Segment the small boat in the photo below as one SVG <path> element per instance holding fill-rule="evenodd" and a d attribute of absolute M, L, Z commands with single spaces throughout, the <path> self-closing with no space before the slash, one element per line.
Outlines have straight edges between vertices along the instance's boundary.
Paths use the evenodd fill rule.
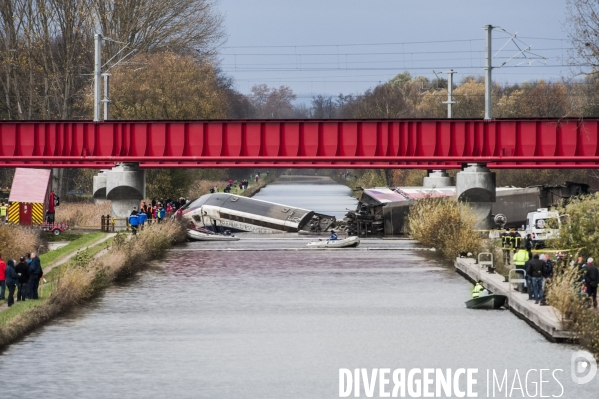
<path fill-rule="evenodd" d="M 208 230 L 203 231 L 199 231 L 195 229 L 187 229 L 187 236 L 190 240 L 199 241 L 237 241 L 241 239 L 233 235 L 229 235 L 217 234 L 212 232 Z"/>
<path fill-rule="evenodd" d="M 467 309 L 499 309 L 505 305 L 508 296 L 496 294 L 488 294 L 486 295 L 481 295 L 480 297 L 472 299 L 466 302 Z M 483 291 L 488 292 L 489 291 Z"/>
<path fill-rule="evenodd" d="M 359 237 L 355 236 L 351 236 L 344 239 L 332 240 L 321 240 L 307 244 L 308 247 L 315 249 L 329 249 L 342 248 L 355 247 L 359 246 L 360 242 Z"/>

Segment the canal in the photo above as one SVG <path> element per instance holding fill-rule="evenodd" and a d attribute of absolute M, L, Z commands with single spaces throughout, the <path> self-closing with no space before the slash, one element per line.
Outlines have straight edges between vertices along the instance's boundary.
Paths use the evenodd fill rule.
<path fill-rule="evenodd" d="M 553 344 L 508 311 L 474 311 L 465 309 L 464 302 L 469 298 L 470 284 L 437 256 L 410 240 L 365 240 L 359 249 L 328 252 L 304 250 L 310 238 L 293 235 L 244 236 L 238 243 L 191 243 L 169 252 L 165 258 L 131 280 L 110 288 L 100 298 L 34 332 L 0 354 L 0 390 L 2 397 L 85 398 L 334 398 L 339 397 L 339 369 L 478 368 L 476 392 L 487 398 L 486 370 L 496 370 L 498 376 L 508 370 L 508 384 L 511 388 L 518 372 L 523 392 L 517 386 L 511 397 L 531 397 L 541 378 L 545 382 L 543 396 L 558 396 L 562 390 L 551 374 L 554 370 L 564 392 L 562 398 L 597 399 L 598 379 L 586 385 L 575 385 L 570 378 L 571 358 L 576 346 Z M 268 187 L 255 197 L 326 211 L 334 211 L 342 217 L 346 207 L 356 206 L 350 190 L 341 185 L 279 184 Z M 538 369 L 551 369 L 540 377 Z M 493 397 L 507 397 L 497 392 Z"/>

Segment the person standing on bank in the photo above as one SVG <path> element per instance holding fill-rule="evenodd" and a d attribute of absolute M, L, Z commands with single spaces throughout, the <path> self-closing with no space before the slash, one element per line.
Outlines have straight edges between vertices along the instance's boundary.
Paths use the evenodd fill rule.
<path fill-rule="evenodd" d="M 25 257 L 21 257 L 19 262 L 15 268 L 18 275 L 18 280 L 17 289 L 18 287 L 17 296 L 17 301 L 25 301 L 27 296 L 29 276 L 29 266 L 27 265 Z"/>
<path fill-rule="evenodd" d="M 542 296 L 543 282 L 543 271 L 545 267 L 545 262 L 540 259 L 538 254 L 534 254 L 533 259 L 530 263 L 530 269 L 534 294 L 535 304 L 539 304 L 541 300 Z"/>
<path fill-rule="evenodd" d="M 38 299 L 38 293 L 39 281 L 42 277 L 43 273 L 40 260 L 36 253 L 32 252 L 30 256 L 31 262 L 29 265 L 29 297 L 32 299 Z"/>
<path fill-rule="evenodd" d="M 0 206 L 0 219 L 4 225 L 6 222 L 7 216 L 7 212 L 8 208 L 4 202 L 2 202 Z"/>
<path fill-rule="evenodd" d="M 526 263 L 529 259 L 528 253 L 524 248 L 520 247 L 514 254 L 512 259 L 516 268 L 520 269 L 524 269 Z"/>
<path fill-rule="evenodd" d="M 18 281 L 18 276 L 15 269 L 14 260 L 10 259 L 8 262 L 6 269 L 6 284 L 8 288 L 8 299 L 7 303 L 8 307 L 12 306 L 14 303 L 14 294 Z"/>
<path fill-rule="evenodd" d="M 5 273 L 7 265 L 6 264 L 2 259 L 2 257 L 0 254 L 0 300 L 4 300 L 5 298 L 6 275 Z"/>
<path fill-rule="evenodd" d="M 587 263 L 585 279 L 585 284 L 587 288 L 587 294 L 592 302 L 592 307 L 595 308 L 597 307 L 597 292 L 599 280 L 599 270 L 595 264 L 593 258 L 588 258 Z"/>
<path fill-rule="evenodd" d="M 543 270 L 543 277 L 542 296 L 540 306 L 548 306 L 547 299 L 547 293 L 548 289 L 547 288 L 548 284 L 551 284 L 554 272 L 553 271 L 553 263 L 548 255 L 541 255 L 540 260 L 545 260 L 545 266 Z"/>
<path fill-rule="evenodd" d="M 508 229 L 506 229 L 504 233 L 502 233 L 501 237 L 503 254 L 504 256 L 504 262 L 506 265 L 510 265 L 512 243 L 510 234 Z"/>
<path fill-rule="evenodd" d="M 531 234 L 527 234 L 525 241 L 525 248 L 530 256 L 528 257 L 532 259 L 532 254 L 533 242 L 531 236 Z"/>
<path fill-rule="evenodd" d="M 512 243 L 512 247 L 514 248 L 518 248 L 522 245 L 521 244 L 522 237 L 519 232 L 512 229 L 510 232 L 510 236 Z"/>
<path fill-rule="evenodd" d="M 532 279 L 530 267 L 530 263 L 532 262 L 532 258 L 531 258 L 525 263 L 526 281 L 527 291 L 529 299 L 529 300 L 533 300 L 534 298 L 534 293 Z"/>

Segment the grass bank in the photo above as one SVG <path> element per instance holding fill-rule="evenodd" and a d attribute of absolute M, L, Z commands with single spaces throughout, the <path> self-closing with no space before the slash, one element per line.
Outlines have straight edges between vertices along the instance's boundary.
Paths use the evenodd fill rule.
<path fill-rule="evenodd" d="M 261 190 L 265 186 L 273 182 L 281 172 L 278 170 L 273 169 L 268 171 L 268 174 L 264 173 L 261 173 L 258 183 L 254 181 L 250 182 L 247 190 L 241 190 L 237 184 L 232 187 L 231 194 L 248 197 L 251 197 Z M 211 188 L 218 187 L 220 193 L 227 184 L 226 182 L 213 180 L 197 180 L 192 185 L 189 192 L 189 197 L 193 199 L 209 193 Z"/>
<path fill-rule="evenodd" d="M 40 260 L 43 267 L 52 265 L 65 257 L 69 254 L 82 248 L 88 246 L 104 237 L 107 233 L 97 232 L 92 232 L 94 233 L 85 234 L 76 239 L 65 246 L 55 250 L 46 253 L 40 256 Z"/>
<path fill-rule="evenodd" d="M 96 296 L 113 282 L 131 275 L 144 268 L 150 261 L 160 257 L 175 243 L 183 241 L 185 237 L 185 231 L 179 222 L 167 222 L 150 226 L 128 241 L 123 233 L 116 236 L 106 254 L 96 259 L 88 255 L 75 257 L 66 267 L 62 267 L 50 283 L 43 286 L 42 299 L 35 301 L 27 301 L 0 313 L 0 349 L 20 339 L 26 334 L 44 324 L 63 312 L 67 311 Z"/>

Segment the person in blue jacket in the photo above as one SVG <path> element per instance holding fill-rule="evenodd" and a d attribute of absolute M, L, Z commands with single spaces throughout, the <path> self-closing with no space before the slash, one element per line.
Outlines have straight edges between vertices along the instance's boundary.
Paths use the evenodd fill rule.
<path fill-rule="evenodd" d="M 132 234 L 135 235 L 137 234 L 138 227 L 139 223 L 139 216 L 136 214 L 131 214 L 129 217 L 129 225 L 131 226 Z"/>
<path fill-rule="evenodd" d="M 333 230 L 331 230 L 331 233 L 329 239 L 331 241 L 333 241 L 338 239 L 338 237 L 335 231 Z"/>
<path fill-rule="evenodd" d="M 14 259 L 13 261 L 12 259 L 8 261 L 6 269 L 6 285 L 8 289 L 8 295 L 7 302 L 8 308 L 14 304 L 14 297 L 15 289 L 17 285 L 18 281 L 18 275 L 15 269 Z"/>
<path fill-rule="evenodd" d="M 30 299 L 38 299 L 38 294 L 39 280 L 43 277 L 43 272 L 40 260 L 36 253 L 32 252 L 29 256 L 31 261 L 29 264 L 29 295 Z"/>
<path fill-rule="evenodd" d="M 143 230 L 145 224 L 147 220 L 147 214 L 142 212 L 143 213 L 139 213 L 138 216 L 139 228 Z"/>

